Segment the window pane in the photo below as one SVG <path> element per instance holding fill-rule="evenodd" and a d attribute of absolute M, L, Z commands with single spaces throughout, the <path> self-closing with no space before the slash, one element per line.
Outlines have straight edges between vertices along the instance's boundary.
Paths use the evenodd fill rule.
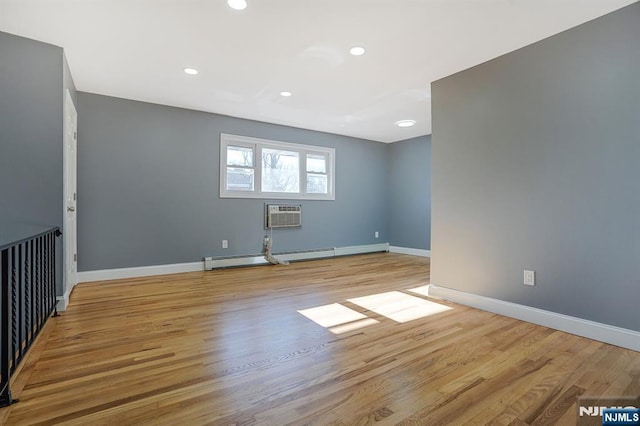
<path fill-rule="evenodd" d="M 307 193 L 312 194 L 327 194 L 327 181 L 328 183 L 327 175 L 311 174 L 307 174 Z"/>
<path fill-rule="evenodd" d="M 299 154 L 296 152 L 265 148 L 262 151 L 262 192 L 268 192 L 299 193 Z"/>
<path fill-rule="evenodd" d="M 307 162 L 306 167 L 308 172 L 326 173 L 326 156 L 319 154 L 307 154 Z"/>
<path fill-rule="evenodd" d="M 227 165 L 236 166 L 253 167 L 253 149 L 251 148 L 235 146 L 227 146 Z"/>
<path fill-rule="evenodd" d="M 228 167 L 227 170 L 227 176 L 226 189 L 233 191 L 254 191 L 254 169 L 238 168 L 232 168 Z"/>

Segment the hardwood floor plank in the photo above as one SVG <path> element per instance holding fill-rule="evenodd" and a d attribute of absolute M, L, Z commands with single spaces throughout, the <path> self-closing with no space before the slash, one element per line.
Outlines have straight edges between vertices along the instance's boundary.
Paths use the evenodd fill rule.
<path fill-rule="evenodd" d="M 640 392 L 640 353 L 630 351 L 498 315 L 426 297 L 409 291 L 429 283 L 429 259 L 397 254 L 383 253 L 295 263 L 287 266 L 262 266 L 80 284 L 75 290 L 68 310 L 58 318 L 41 345 L 41 353 L 22 379 L 21 401 L 0 411 L 7 425 L 61 424 L 72 425 L 255 425 L 326 425 L 575 424 L 578 395 L 634 395 Z M 354 299 L 388 292 L 417 304 L 427 301 L 439 304 L 441 312 L 404 322 L 389 319 L 385 310 L 377 312 L 354 303 Z M 359 322 L 328 330 L 297 311 L 337 303 L 374 321 L 358 329 Z"/>

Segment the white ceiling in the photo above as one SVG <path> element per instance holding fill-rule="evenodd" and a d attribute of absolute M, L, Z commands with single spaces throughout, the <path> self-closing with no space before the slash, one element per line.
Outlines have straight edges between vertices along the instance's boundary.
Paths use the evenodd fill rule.
<path fill-rule="evenodd" d="M 391 142 L 431 133 L 430 82 L 493 58 L 635 2 L 631 0 L 251 0 L 244 11 L 231 10 L 224 0 L 0 0 L 0 30 L 64 47 L 77 90 L 211 112 L 380 141 Z M 356 44 L 367 48 L 365 56 L 353 57 L 347 51 Z M 413 119 L 418 123 L 412 128 L 398 128 L 393 124 L 400 119 Z M 183 67 L 196 67 L 201 73 L 194 77 L 184 74 Z M 289 99 L 279 96 L 283 89 L 294 93 Z"/>

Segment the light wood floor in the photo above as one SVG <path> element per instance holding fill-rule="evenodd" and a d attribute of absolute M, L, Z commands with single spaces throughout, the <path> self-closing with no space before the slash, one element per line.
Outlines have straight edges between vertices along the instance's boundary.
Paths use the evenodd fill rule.
<path fill-rule="evenodd" d="M 290 264 L 171 275 L 78 285 L 68 311 L 53 320 L 47 340 L 40 343 L 40 359 L 23 369 L 20 402 L 0 411 L 8 424 L 138 425 L 259 424 L 334 424 L 338 425 L 391 424 L 575 424 L 577 395 L 640 395 L 640 353 L 624 349 L 466 307 L 437 301 L 453 309 L 400 323 L 346 300 L 391 291 L 429 300 L 406 290 L 429 283 L 429 259 L 393 254 L 375 254 Z M 337 335 L 296 311 L 336 303 L 379 322 Z"/>

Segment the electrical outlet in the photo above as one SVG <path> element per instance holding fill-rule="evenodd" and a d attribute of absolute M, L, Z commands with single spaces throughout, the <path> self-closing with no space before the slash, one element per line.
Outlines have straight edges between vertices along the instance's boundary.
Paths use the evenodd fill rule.
<path fill-rule="evenodd" d="M 379 238 L 379 233 L 377 230 L 374 235 L 376 239 Z"/>
<path fill-rule="evenodd" d="M 228 240 L 222 240 L 222 247 L 223 249 L 227 249 L 228 247 Z"/>
<path fill-rule="evenodd" d="M 535 286 L 535 272 L 531 270 L 524 270 L 524 285 L 533 286 Z"/>

